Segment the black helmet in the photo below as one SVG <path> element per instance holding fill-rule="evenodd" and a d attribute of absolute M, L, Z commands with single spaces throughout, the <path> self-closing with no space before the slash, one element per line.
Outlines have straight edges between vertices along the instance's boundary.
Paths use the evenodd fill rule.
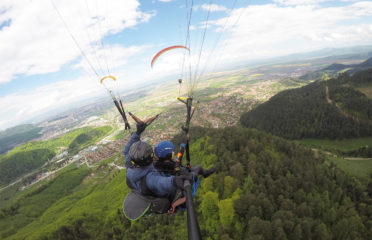
<path fill-rule="evenodd" d="M 151 145 L 147 143 L 142 141 L 137 141 L 139 142 L 135 142 L 130 148 L 129 153 L 130 159 L 133 165 L 144 166 L 146 166 L 152 163 L 153 157 L 153 151 Z"/>

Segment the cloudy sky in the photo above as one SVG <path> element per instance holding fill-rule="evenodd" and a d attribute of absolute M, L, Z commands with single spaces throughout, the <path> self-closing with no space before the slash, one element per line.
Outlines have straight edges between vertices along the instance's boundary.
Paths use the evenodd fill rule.
<path fill-rule="evenodd" d="M 124 90 L 154 80 L 164 78 L 172 74 L 177 74 L 184 78 L 190 62 L 194 70 L 198 66 L 196 74 L 215 69 L 227 63 L 241 62 L 321 49 L 329 47 L 343 47 L 361 45 L 372 45 L 372 1 L 339 0 L 335 1 L 323 0 L 194 0 L 38 0 L 0 0 L 0 130 L 26 121 L 46 112 L 83 99 L 102 95 L 105 91 L 99 83 L 100 78 L 107 75 L 114 75 Z M 181 49 L 160 56 L 152 69 L 150 65 L 152 57 L 160 50 L 171 45 L 186 45 L 190 47 L 190 53 Z M 191 11 L 191 19 L 189 27 L 190 39 L 187 42 L 188 16 Z"/>

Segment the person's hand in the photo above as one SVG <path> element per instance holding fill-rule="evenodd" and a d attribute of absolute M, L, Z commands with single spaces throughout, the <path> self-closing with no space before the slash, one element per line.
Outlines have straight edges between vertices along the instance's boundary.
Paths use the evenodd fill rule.
<path fill-rule="evenodd" d="M 175 176 L 173 181 L 175 186 L 180 189 L 184 190 L 184 182 L 185 180 L 189 180 L 191 185 L 192 183 L 193 178 L 191 172 L 189 172 L 186 168 L 185 171 L 182 171 L 181 169 L 181 173 L 182 174 Z"/>
<path fill-rule="evenodd" d="M 137 128 L 136 134 L 137 133 L 139 135 L 146 129 L 147 125 L 143 122 L 139 122 L 139 124 L 138 122 L 136 126 Z"/>

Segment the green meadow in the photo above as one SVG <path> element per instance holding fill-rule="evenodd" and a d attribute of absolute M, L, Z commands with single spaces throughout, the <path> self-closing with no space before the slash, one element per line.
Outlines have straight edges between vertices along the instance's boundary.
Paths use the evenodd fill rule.
<path fill-rule="evenodd" d="M 372 137 L 365 138 L 350 139 L 336 140 L 330 140 L 308 139 L 298 140 L 297 142 L 304 145 L 321 150 L 333 153 L 328 153 L 326 158 L 328 162 L 331 162 L 341 169 L 345 172 L 354 176 L 362 178 L 368 178 L 372 173 L 372 159 L 351 160 L 346 157 L 338 156 L 337 151 L 346 152 L 359 149 L 363 147 L 372 145 Z"/>
<path fill-rule="evenodd" d="M 366 179 L 370 178 L 369 177 L 372 173 L 372 159 L 364 160 L 348 160 L 344 158 L 330 155 L 326 158 L 328 162 L 333 162 L 337 167 L 341 169 L 345 172 L 351 175 L 362 178 Z"/>
<path fill-rule="evenodd" d="M 331 140 L 309 139 L 305 139 L 299 140 L 297 141 L 301 144 L 318 148 L 325 150 L 337 150 L 345 152 L 354 150 L 367 146 L 372 146 L 372 137 L 368 137 L 366 138 L 349 139 L 337 140 Z"/>

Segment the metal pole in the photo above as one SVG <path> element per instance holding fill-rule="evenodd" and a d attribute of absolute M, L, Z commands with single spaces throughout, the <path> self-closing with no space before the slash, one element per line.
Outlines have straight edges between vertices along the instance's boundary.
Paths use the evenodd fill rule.
<path fill-rule="evenodd" d="M 184 186 L 186 194 L 186 202 L 187 212 L 188 232 L 188 239 L 191 240 L 202 240 L 199 226 L 193 203 L 192 195 L 192 191 L 190 182 L 187 180 L 184 181 Z"/>

